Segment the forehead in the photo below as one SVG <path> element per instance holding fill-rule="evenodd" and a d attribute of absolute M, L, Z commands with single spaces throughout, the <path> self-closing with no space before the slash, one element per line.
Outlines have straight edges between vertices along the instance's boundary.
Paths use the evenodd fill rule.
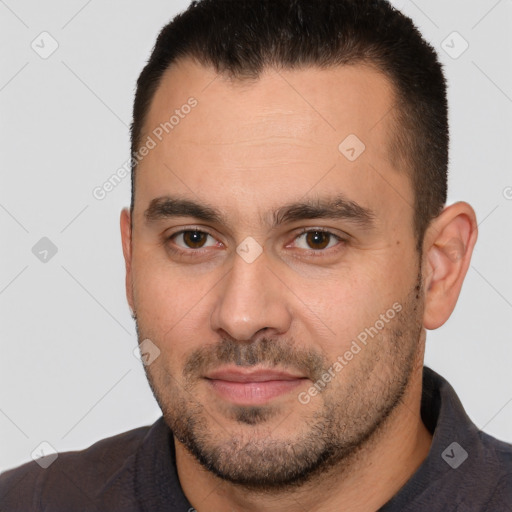
<path fill-rule="evenodd" d="M 190 131 L 173 129 L 174 142 L 193 142 L 204 145 L 219 142 L 231 142 L 248 130 L 252 136 L 260 134 L 264 136 L 284 134 L 299 138 L 304 135 L 324 140 L 326 135 L 332 135 L 324 142 L 336 142 L 343 133 L 350 129 L 363 135 L 371 131 L 376 135 L 381 131 L 372 129 L 393 106 L 393 88 L 385 75 L 369 65 L 355 65 L 324 68 L 309 67 L 295 70 L 266 68 L 257 79 L 235 78 L 220 74 L 189 59 L 185 59 L 172 65 L 164 74 L 151 103 L 144 129 L 144 133 L 150 133 L 153 128 L 166 121 L 175 110 L 179 110 L 191 96 L 197 99 L 199 107 L 187 121 L 187 125 L 194 130 L 194 138 L 189 140 Z"/>
<path fill-rule="evenodd" d="M 405 177 L 392 168 L 389 155 L 394 104 L 393 89 L 386 77 L 372 67 L 360 65 L 290 70 L 267 69 L 255 80 L 242 80 L 221 75 L 190 60 L 185 60 L 174 65 L 166 71 L 151 103 L 141 138 L 143 142 L 149 137 L 155 139 L 156 145 L 138 166 L 136 197 L 144 197 L 145 202 L 177 190 L 184 195 L 207 198 L 217 195 L 232 206 L 243 207 L 239 201 L 241 196 L 261 205 L 270 197 L 287 202 L 310 193 L 332 192 L 334 187 L 369 207 L 367 194 L 379 203 L 378 190 L 396 196 L 396 191 L 383 191 L 383 174 L 392 188 L 403 189 L 401 194 L 410 195 Z"/>

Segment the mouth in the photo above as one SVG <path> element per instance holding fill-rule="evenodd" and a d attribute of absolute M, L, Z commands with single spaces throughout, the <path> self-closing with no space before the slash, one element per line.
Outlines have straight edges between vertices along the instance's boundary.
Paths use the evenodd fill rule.
<path fill-rule="evenodd" d="M 209 372 L 204 378 L 213 391 L 221 398 L 234 404 L 249 406 L 263 405 L 280 396 L 288 394 L 302 384 L 308 378 L 281 370 L 258 369 L 246 370 L 235 368 L 226 368 Z"/>

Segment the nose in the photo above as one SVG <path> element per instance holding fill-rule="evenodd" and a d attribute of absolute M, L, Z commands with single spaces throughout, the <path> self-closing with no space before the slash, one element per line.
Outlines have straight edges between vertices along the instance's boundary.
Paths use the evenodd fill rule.
<path fill-rule="evenodd" d="M 285 285 L 271 268 L 264 251 L 256 260 L 249 263 L 235 253 L 231 270 L 216 288 L 217 295 L 210 320 L 212 329 L 223 337 L 229 337 L 239 341 L 246 341 L 251 340 L 260 332 L 268 336 L 281 335 L 289 330 L 292 318 L 289 300 L 289 291 Z"/>

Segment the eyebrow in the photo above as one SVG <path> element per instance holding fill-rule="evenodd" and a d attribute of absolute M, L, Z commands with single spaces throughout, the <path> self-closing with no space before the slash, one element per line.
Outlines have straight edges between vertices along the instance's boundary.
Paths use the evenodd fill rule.
<path fill-rule="evenodd" d="M 165 196 L 153 199 L 150 203 L 144 214 L 145 217 L 148 222 L 154 222 L 165 219 L 176 217 L 193 217 L 205 222 L 216 223 L 222 224 L 224 219 L 222 214 L 212 207 L 202 205 L 193 201 L 176 197 Z"/>
<path fill-rule="evenodd" d="M 374 227 L 375 214 L 372 210 L 347 199 L 343 195 L 339 195 L 332 198 L 326 198 L 312 199 L 308 201 L 289 204 L 282 207 L 273 213 L 273 226 L 276 227 L 280 224 L 303 220 L 314 219 L 338 219 L 351 221 L 361 227 L 368 228 Z"/>
<path fill-rule="evenodd" d="M 270 225 L 275 228 L 284 223 L 291 223 L 296 221 L 316 219 L 338 219 L 347 220 L 365 229 L 369 229 L 374 226 L 375 214 L 371 209 L 362 206 L 353 201 L 347 199 L 340 194 L 334 197 L 313 199 L 291 203 L 283 206 L 271 213 Z M 178 197 L 164 196 L 153 199 L 144 213 L 146 221 L 150 223 L 176 217 L 192 217 L 204 222 L 225 225 L 229 224 L 224 215 L 218 210 L 213 207 Z"/>

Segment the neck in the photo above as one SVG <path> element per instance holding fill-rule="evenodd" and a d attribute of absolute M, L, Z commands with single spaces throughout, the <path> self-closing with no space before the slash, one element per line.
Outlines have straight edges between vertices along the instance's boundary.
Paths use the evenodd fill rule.
<path fill-rule="evenodd" d="M 406 392 L 401 402 L 369 440 L 348 458 L 299 487 L 275 492 L 252 491 L 222 480 L 203 468 L 197 460 L 176 440 L 176 462 L 181 485 L 186 496 L 198 512 L 212 512 L 220 510 L 266 512 L 299 512 L 306 510 L 313 512 L 349 511 L 372 512 L 378 509 L 393 497 L 424 461 L 430 448 L 432 436 L 421 421 L 420 411 L 422 384 L 422 363 L 415 368 Z"/>

